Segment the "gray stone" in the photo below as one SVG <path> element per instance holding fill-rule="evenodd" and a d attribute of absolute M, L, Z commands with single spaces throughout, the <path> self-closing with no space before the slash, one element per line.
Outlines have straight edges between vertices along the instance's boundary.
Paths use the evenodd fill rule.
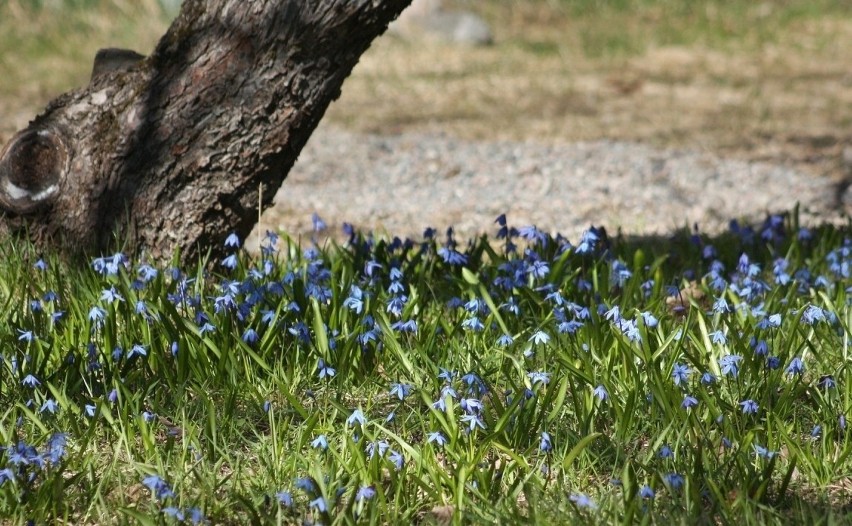
<path fill-rule="evenodd" d="M 414 0 L 409 8 L 405 10 L 397 21 L 393 23 L 389 29 L 391 33 L 407 40 L 433 39 L 449 43 L 476 46 L 489 45 L 493 43 L 493 34 L 488 24 L 480 16 L 468 11 L 446 9 L 441 0 Z"/>

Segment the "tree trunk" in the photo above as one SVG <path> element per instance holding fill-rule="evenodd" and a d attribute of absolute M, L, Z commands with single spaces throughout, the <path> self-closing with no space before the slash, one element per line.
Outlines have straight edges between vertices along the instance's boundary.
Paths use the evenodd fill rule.
<path fill-rule="evenodd" d="M 124 248 L 162 260 L 180 248 L 184 259 L 221 246 L 225 236 L 233 230 L 244 239 L 258 219 L 258 207 L 266 209 L 331 101 L 339 96 L 341 85 L 368 46 L 412 0 L 186 0 L 179 15 L 151 55 L 123 70 L 110 63 L 96 68 L 89 86 L 64 94 L 49 104 L 45 111 L 12 139 L 0 155 L 0 207 L 6 211 L 0 223 L 9 232 L 27 233 L 38 243 L 104 251 L 116 237 L 132 245 Z"/>

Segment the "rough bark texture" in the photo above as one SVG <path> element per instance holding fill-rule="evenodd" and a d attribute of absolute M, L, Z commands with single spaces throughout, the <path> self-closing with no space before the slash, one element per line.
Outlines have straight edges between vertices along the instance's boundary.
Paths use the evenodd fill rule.
<path fill-rule="evenodd" d="M 38 242 L 102 250 L 111 243 L 114 235 L 156 259 L 168 257 L 179 247 L 185 259 L 211 247 L 215 250 L 231 230 L 245 237 L 258 219 L 258 206 L 266 209 L 331 101 L 339 96 L 341 85 L 367 47 L 412 0 L 186 0 L 177 19 L 149 57 L 127 70 L 96 75 L 89 86 L 60 96 L 24 130 L 15 136 L 0 155 L 0 208 L 5 209 L 4 225 L 7 230 L 27 233 Z"/>

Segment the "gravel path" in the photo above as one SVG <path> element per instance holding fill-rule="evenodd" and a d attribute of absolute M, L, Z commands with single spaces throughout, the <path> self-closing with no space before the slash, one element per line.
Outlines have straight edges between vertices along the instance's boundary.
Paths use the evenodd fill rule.
<path fill-rule="evenodd" d="M 574 240 L 589 224 L 602 225 L 612 232 L 620 228 L 626 234 L 660 234 L 697 222 L 705 233 L 723 230 L 731 218 L 762 220 L 768 212 L 788 211 L 800 202 L 804 223 L 838 220 L 836 187 L 831 181 L 785 167 L 761 163 L 721 159 L 706 153 L 658 150 L 644 145 L 604 141 L 553 146 L 528 142 L 468 142 L 441 135 L 407 134 L 392 136 L 361 136 L 328 126 L 319 127 L 277 195 L 275 208 L 265 214 L 259 229 L 277 229 L 294 234 L 310 233 L 312 212 L 316 212 L 337 231 L 344 220 L 361 229 L 419 238 L 427 225 L 441 230 L 453 225 L 461 240 L 481 232 L 494 233 L 494 218 L 504 212 L 513 226 L 535 225 L 549 232 L 560 232 Z"/>

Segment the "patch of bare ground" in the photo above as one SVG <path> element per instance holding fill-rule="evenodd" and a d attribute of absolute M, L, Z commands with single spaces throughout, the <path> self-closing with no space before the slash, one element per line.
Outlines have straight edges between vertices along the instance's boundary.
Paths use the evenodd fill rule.
<path fill-rule="evenodd" d="M 691 148 L 743 159 L 785 163 L 818 175 L 841 176 L 840 151 L 852 142 L 852 71 L 847 53 L 852 47 L 852 20 L 819 20 L 799 23 L 788 42 L 721 50 L 695 46 L 651 47 L 638 55 L 619 58 L 588 58 L 570 33 L 571 24 L 528 31 L 536 40 L 523 40 L 519 30 L 505 29 L 500 44 L 492 48 L 463 48 L 380 39 L 368 52 L 344 87 L 342 98 L 329 109 L 328 121 L 364 133 L 391 134 L 407 131 L 443 132 L 464 139 L 531 140 L 558 143 L 604 139 L 647 143 L 660 148 Z"/>

